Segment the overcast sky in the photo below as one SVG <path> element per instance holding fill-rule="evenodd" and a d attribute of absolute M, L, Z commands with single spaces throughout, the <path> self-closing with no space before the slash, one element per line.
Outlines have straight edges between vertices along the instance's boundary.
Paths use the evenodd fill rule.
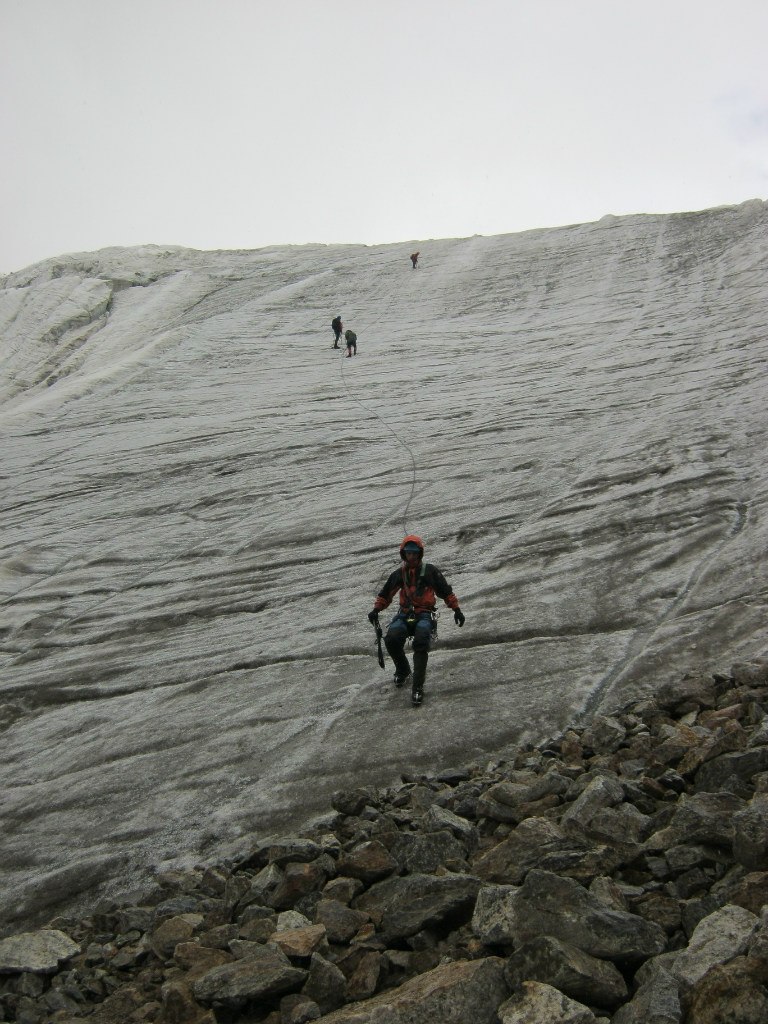
<path fill-rule="evenodd" d="M 605 214 L 690 210 L 768 197 L 768 2 L 762 0 L 410 0 L 0 0 L 0 134 L 4 151 L 0 182 L 0 274 L 67 252 L 152 242 L 201 248 L 248 248 L 300 242 L 379 242 L 502 233 L 598 219 Z"/>

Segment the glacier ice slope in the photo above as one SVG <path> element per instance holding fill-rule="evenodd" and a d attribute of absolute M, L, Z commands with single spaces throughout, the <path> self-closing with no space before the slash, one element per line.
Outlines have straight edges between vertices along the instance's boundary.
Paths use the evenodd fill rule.
<path fill-rule="evenodd" d="M 757 199 L 741 206 L 673 216 L 607 217 L 597 223 L 504 236 L 422 242 L 418 271 L 407 260 L 413 246 L 310 246 L 205 253 L 154 246 L 63 256 L 0 281 L 2 476 L 0 758 L 3 785 L 0 916 L 6 931 L 135 883 L 152 867 L 211 857 L 297 824 L 327 805 L 331 790 L 358 783 L 388 784 L 403 770 L 437 770 L 558 732 L 576 717 L 614 706 L 676 673 L 766 651 L 766 414 L 768 211 Z M 443 613 L 423 708 L 414 712 L 377 666 L 367 613 L 405 530 L 419 532 L 457 591 L 468 620 L 462 631 Z M 331 347 L 330 319 L 337 313 L 357 332 L 359 355 L 349 361 Z"/>

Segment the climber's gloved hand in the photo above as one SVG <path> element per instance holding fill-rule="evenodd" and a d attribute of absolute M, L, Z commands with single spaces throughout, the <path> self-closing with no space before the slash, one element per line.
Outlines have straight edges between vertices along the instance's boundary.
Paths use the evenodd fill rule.
<path fill-rule="evenodd" d="M 378 610 L 374 609 L 369 612 L 367 617 L 369 621 L 372 625 L 376 625 L 378 622 Z"/>
<path fill-rule="evenodd" d="M 465 621 L 465 617 L 460 608 L 456 608 L 454 612 L 454 620 L 456 624 L 460 627 L 464 626 Z"/>

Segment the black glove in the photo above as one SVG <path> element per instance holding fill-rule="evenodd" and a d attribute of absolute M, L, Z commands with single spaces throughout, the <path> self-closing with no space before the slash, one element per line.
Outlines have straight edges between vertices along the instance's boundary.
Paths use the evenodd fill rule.
<path fill-rule="evenodd" d="M 460 627 L 464 626 L 465 620 L 465 616 L 459 608 L 456 608 L 454 612 L 454 620 L 456 624 Z"/>
<path fill-rule="evenodd" d="M 378 610 L 374 609 L 369 612 L 367 617 L 369 621 L 372 625 L 376 625 L 378 621 Z"/>

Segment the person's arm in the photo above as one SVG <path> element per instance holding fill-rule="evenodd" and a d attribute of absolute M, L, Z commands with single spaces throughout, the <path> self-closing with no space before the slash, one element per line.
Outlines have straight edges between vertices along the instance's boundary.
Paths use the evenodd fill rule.
<path fill-rule="evenodd" d="M 462 627 L 466 619 L 460 608 L 457 595 L 453 592 L 452 588 L 443 575 L 439 570 L 433 567 L 434 577 L 434 585 L 435 593 L 444 600 L 445 604 L 454 612 L 454 620 L 458 626 Z"/>

